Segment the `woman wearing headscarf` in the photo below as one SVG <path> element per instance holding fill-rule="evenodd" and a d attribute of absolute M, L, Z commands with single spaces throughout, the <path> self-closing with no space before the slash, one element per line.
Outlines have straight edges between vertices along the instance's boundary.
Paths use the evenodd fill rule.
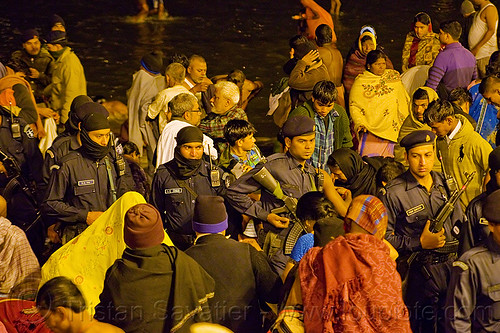
<path fill-rule="evenodd" d="M 382 241 L 388 223 L 387 212 L 381 201 L 377 197 L 364 195 L 354 199 L 346 215 L 344 226 L 347 235 L 337 237 L 323 248 L 314 247 L 300 261 L 299 271 L 304 309 L 304 324 L 306 332 L 410 332 L 409 315 L 402 298 L 401 279 L 396 270 L 396 263 L 390 255 L 390 248 Z"/>
<path fill-rule="evenodd" d="M 348 148 L 340 148 L 332 153 L 328 159 L 327 164 L 333 178 L 338 182 L 342 183 L 342 186 L 350 190 L 353 198 L 363 194 L 377 195 L 376 175 L 379 168 L 384 164 L 383 159 L 379 158 L 362 157 L 356 152 Z"/>
<path fill-rule="evenodd" d="M 401 81 L 400 76 L 397 71 L 386 68 L 386 56 L 382 51 L 374 50 L 368 53 L 366 60 L 366 70 L 356 78 L 351 90 L 349 107 L 352 120 L 353 130 L 359 142 L 358 151 L 361 156 L 393 156 L 394 145 L 397 141 L 400 128 L 404 120 L 409 115 L 409 97 Z"/>
<path fill-rule="evenodd" d="M 438 38 L 438 35 L 432 31 L 432 25 L 430 16 L 424 12 L 420 12 L 414 17 L 412 30 L 406 36 L 405 44 L 404 44 L 402 56 L 402 72 L 405 72 L 406 70 L 415 66 L 424 65 L 432 65 L 441 47 L 441 44 Z"/>
<path fill-rule="evenodd" d="M 345 88 L 346 95 L 348 96 L 354 81 L 357 76 L 365 71 L 366 57 L 369 52 L 376 49 L 383 50 L 377 43 L 377 36 L 375 30 L 372 26 L 366 25 L 361 28 L 360 34 L 354 45 L 349 52 L 346 58 L 343 77 L 343 84 Z M 387 56 L 386 61 L 386 67 L 393 70 L 393 64 Z"/>
<path fill-rule="evenodd" d="M 409 114 L 401 126 L 398 136 L 397 142 L 394 148 L 394 156 L 396 161 L 402 163 L 407 167 L 409 166 L 404 157 L 405 149 L 400 146 L 401 140 L 407 135 L 417 130 L 431 130 L 429 126 L 423 121 L 423 113 L 431 102 L 439 98 L 436 92 L 432 89 L 428 87 L 419 87 L 412 93 L 410 106 L 409 107 Z M 441 173 L 441 166 L 439 161 L 436 157 L 433 170 Z"/>

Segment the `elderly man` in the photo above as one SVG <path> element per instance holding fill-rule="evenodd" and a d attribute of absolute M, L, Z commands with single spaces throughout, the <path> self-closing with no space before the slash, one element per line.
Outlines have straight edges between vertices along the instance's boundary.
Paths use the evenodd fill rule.
<path fill-rule="evenodd" d="M 195 198 L 199 195 L 221 195 L 225 190 L 225 184 L 221 181 L 223 172 L 220 168 L 214 167 L 202 159 L 203 155 L 203 134 L 197 127 L 188 126 L 179 130 L 176 136 L 177 144 L 174 151 L 174 158 L 170 161 L 159 166 L 154 176 L 152 184 L 151 203 L 160 210 L 164 226 L 173 242 L 179 249 L 183 250 L 192 245 L 194 238 L 194 233 L 191 225 L 194 212 L 194 206 Z"/>
<path fill-rule="evenodd" d="M 164 128 L 159 139 L 157 147 L 157 153 L 156 168 L 174 158 L 174 149 L 176 145 L 175 140 L 178 132 L 183 128 L 189 126 L 198 126 L 200 122 L 201 113 L 197 99 L 189 92 L 179 94 L 173 98 L 168 104 L 168 116 L 172 119 Z M 205 135 L 203 136 L 204 153 L 217 160 L 218 154 L 214 147 L 213 140 Z"/>
<path fill-rule="evenodd" d="M 166 88 L 157 94 L 154 101 L 148 106 L 148 118 L 153 119 L 159 116 L 159 131 L 162 132 L 166 125 L 170 120 L 167 116 L 169 113 L 168 104 L 173 97 L 182 93 L 186 93 L 194 95 L 185 87 L 183 85 L 185 78 L 185 67 L 179 63 L 174 62 L 168 65 L 165 71 Z"/>
<path fill-rule="evenodd" d="M 30 29 L 25 31 L 21 37 L 22 45 L 23 49 L 13 52 L 11 56 L 12 59 L 18 59 L 28 65 L 31 73 L 26 78 L 30 84 L 37 102 L 43 102 L 43 91 L 51 82 L 51 78 L 53 67 L 53 60 L 48 51 L 41 47 L 40 36 L 37 30 L 33 29 Z"/>
<path fill-rule="evenodd" d="M 47 38 L 47 48 L 54 59 L 54 69 L 52 75 L 52 82 L 44 91 L 45 95 L 50 94 L 51 100 L 51 108 L 60 114 L 60 120 L 63 124 L 67 121 L 71 103 L 76 96 L 87 94 L 86 81 L 83 67 L 79 59 L 67 44 L 66 33 L 61 31 L 51 31 Z"/>
<path fill-rule="evenodd" d="M 237 119 L 249 120 L 244 110 L 237 107 L 240 96 L 239 89 L 236 84 L 228 81 L 222 81 L 215 84 L 215 95 L 211 98 L 212 112 L 200 122 L 199 128 L 207 135 L 216 141 L 219 147 L 219 151 L 223 150 L 225 145 L 224 140 L 224 126 L 230 121 L 228 120 Z"/>

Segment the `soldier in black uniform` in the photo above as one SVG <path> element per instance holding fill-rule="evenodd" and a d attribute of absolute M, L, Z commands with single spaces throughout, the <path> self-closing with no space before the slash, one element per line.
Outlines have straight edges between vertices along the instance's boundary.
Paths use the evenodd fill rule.
<path fill-rule="evenodd" d="M 170 161 L 159 166 L 153 178 L 152 185 L 151 199 L 152 203 L 159 211 L 162 217 L 163 224 L 173 243 L 183 251 L 193 244 L 194 232 L 192 228 L 192 221 L 194 212 L 195 200 L 198 195 L 216 195 L 223 196 L 226 188 L 225 184 L 222 180 L 223 171 L 219 168 L 203 160 L 203 133 L 197 127 L 189 126 L 179 130 L 176 139 L 177 145 L 174 152 L 174 158 Z"/>
<path fill-rule="evenodd" d="M 483 211 L 482 207 L 487 197 L 492 193 L 500 188 L 500 147 L 496 147 L 489 155 L 489 169 L 490 179 L 486 186 L 486 191 L 474 198 L 469 204 L 466 210 L 467 221 L 469 229 L 467 229 L 468 233 L 468 237 L 464 237 L 465 244 L 461 244 L 463 249 L 467 250 L 484 242 L 490 233 L 488 222 L 484 217 Z"/>
<path fill-rule="evenodd" d="M 456 256 L 458 243 L 452 233 L 453 226 L 458 222 L 463 222 L 465 216 L 457 202 L 453 213 L 446 221 L 442 230 L 437 233 L 432 233 L 429 228 L 431 219 L 436 216 L 439 210 L 449 198 L 444 177 L 439 173 L 432 171 L 435 155 L 435 134 L 430 131 L 420 130 L 409 134 L 401 140 L 401 146 L 406 149 L 405 156 L 410 169 L 387 184 L 385 194 L 382 200 L 387 209 L 389 221 L 385 238 L 395 247 L 399 254 L 398 268 L 401 274 L 401 268 L 412 253 L 416 254 L 409 268 L 405 301 L 410 312 L 410 321 L 413 332 L 421 332 L 430 333 L 444 330 L 437 327 L 443 325 L 443 311 L 451 265 Z"/>
<path fill-rule="evenodd" d="M 63 244 L 80 233 L 90 225 L 122 194 L 133 188 L 133 180 L 130 173 L 126 166 L 115 163 L 115 156 L 112 151 L 110 139 L 110 126 L 108 121 L 102 113 L 91 113 L 85 117 L 81 123 L 81 130 L 80 134 L 82 146 L 76 150 L 70 152 L 62 158 L 57 169 L 52 172 L 47 193 L 47 197 L 41 206 L 44 222 L 61 224 L 55 228 L 60 230 L 61 239 Z"/>
<path fill-rule="evenodd" d="M 40 260 L 45 238 L 43 227 L 40 223 L 33 223 L 37 221 L 38 205 L 42 198 L 37 189 L 42 182 L 41 165 L 43 158 L 33 131 L 24 119 L 14 116 L 5 107 L 0 107 L 0 186 L 0 190 L 7 202 L 8 219 L 14 224 L 26 231 L 27 237 L 33 250 Z"/>
<path fill-rule="evenodd" d="M 450 284 L 448 290 L 446 320 L 447 332 L 477 332 L 492 333 L 500 332 L 500 204 L 500 190 L 497 190 L 487 196 L 483 206 L 484 216 L 488 222 L 490 233 L 482 244 L 469 250 L 461 256 L 459 260 L 454 262 Z"/>
<path fill-rule="evenodd" d="M 346 202 L 341 198 L 328 174 L 322 170 L 317 171 L 312 165 L 306 162 L 313 154 L 315 143 L 315 123 L 311 118 L 304 116 L 297 116 L 287 120 L 282 129 L 282 133 L 288 153 L 278 153 L 270 156 L 265 164 L 258 165 L 252 170 L 235 181 L 227 190 L 226 198 L 233 207 L 239 212 L 250 216 L 263 222 L 263 229 L 266 234 L 270 231 L 277 237 L 268 236 L 265 245 L 260 238 L 259 242 L 263 245 L 268 256 L 272 256 L 283 247 L 283 240 L 291 226 L 290 215 L 280 216 L 270 211 L 283 206 L 284 202 L 265 189 L 252 177 L 265 166 L 272 176 L 279 182 L 284 194 L 297 200 L 304 194 L 311 191 L 316 191 L 322 185 L 325 196 L 334 204 L 335 208 L 340 215 L 344 216 L 351 199 L 349 191 L 343 192 L 346 196 Z M 247 194 L 257 191 L 262 189 L 260 201 L 253 201 Z M 287 258 L 283 256 L 277 263 L 277 267 L 284 268 Z M 317 178 L 324 179 L 323 185 L 316 182 Z"/>
<path fill-rule="evenodd" d="M 57 136 L 53 142 L 51 147 L 47 149 L 42 170 L 44 182 L 47 186 L 50 178 L 51 171 L 59 166 L 61 158 L 67 155 L 71 151 L 77 150 L 81 145 L 79 125 L 86 115 L 93 113 L 102 113 L 106 118 L 109 116 L 109 112 L 101 104 L 93 102 L 91 98 L 85 95 L 81 95 L 76 97 L 75 97 L 71 105 L 67 123 L 65 124 L 66 130 Z"/>

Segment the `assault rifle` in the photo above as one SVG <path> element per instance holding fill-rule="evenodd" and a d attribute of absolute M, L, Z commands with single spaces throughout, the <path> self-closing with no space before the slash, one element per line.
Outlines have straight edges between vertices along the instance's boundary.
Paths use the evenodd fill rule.
<path fill-rule="evenodd" d="M 472 173 L 468 174 L 465 182 L 459 190 L 457 189 L 452 192 L 449 199 L 440 209 L 437 215 L 431 219 L 429 230 L 433 233 L 439 233 L 443 228 L 445 221 L 450 217 L 454 210 L 456 202 L 458 201 L 460 197 L 465 191 L 467 187 L 472 180 L 476 173 L 474 170 Z M 426 250 L 414 252 L 406 259 L 401 258 L 398 262 L 398 270 L 402 278 L 403 295 L 404 293 L 405 295 L 408 276 L 411 266 L 415 260 L 420 255 L 424 255 L 430 253 L 430 251 L 440 254 L 447 254 L 457 252 L 459 243 L 458 240 L 454 239 L 445 243 L 443 247 L 431 250 Z M 423 268 L 428 276 L 430 274 L 424 266 Z M 452 182 L 455 182 L 454 178 Z"/>
<path fill-rule="evenodd" d="M 455 190 L 451 195 L 449 199 L 440 209 L 436 217 L 431 219 L 430 228 L 430 232 L 437 233 L 441 231 L 446 220 L 452 213 L 454 209 L 456 203 L 474 177 L 477 171 L 473 171 L 472 173 L 468 174 L 465 182 L 459 190 Z"/>
<path fill-rule="evenodd" d="M 285 255 L 289 255 L 291 252 L 297 240 L 303 233 L 308 233 L 302 222 L 296 217 L 297 199 L 284 194 L 279 183 L 270 173 L 265 167 L 264 167 L 255 174 L 252 177 L 269 192 L 278 199 L 284 202 L 283 206 L 271 210 L 271 213 L 277 214 L 288 213 L 294 223 L 285 239 L 283 251 Z"/>

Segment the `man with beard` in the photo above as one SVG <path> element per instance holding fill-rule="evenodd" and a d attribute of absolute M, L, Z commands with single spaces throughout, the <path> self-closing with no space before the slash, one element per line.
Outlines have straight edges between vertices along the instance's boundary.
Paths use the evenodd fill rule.
<path fill-rule="evenodd" d="M 31 73 L 26 78 L 30 84 L 37 102 L 43 102 L 43 91 L 51 82 L 52 69 L 53 65 L 53 60 L 49 53 L 46 49 L 41 48 L 40 36 L 37 30 L 33 29 L 30 29 L 25 31 L 21 37 L 22 45 L 23 49 L 13 52 L 11 56 L 12 59 L 21 61 L 28 65 Z"/>
<path fill-rule="evenodd" d="M 115 162 L 111 147 L 110 136 L 110 126 L 108 121 L 102 113 L 90 113 L 80 122 L 80 133 L 81 147 L 74 151 L 71 151 L 61 159 L 59 169 L 52 172 L 47 192 L 46 200 L 41 204 L 41 209 L 44 220 L 51 224 L 60 222 L 59 234 L 63 244 L 79 234 L 95 221 L 117 198 L 134 186 L 129 170 L 123 170 L 115 166 Z"/>
<path fill-rule="evenodd" d="M 175 245 L 183 251 L 191 245 L 194 239 L 194 232 L 192 228 L 192 220 L 194 212 L 195 200 L 198 195 L 223 195 L 226 187 L 221 180 L 223 172 L 220 168 L 211 165 L 202 159 L 203 155 L 203 133 L 197 127 L 187 126 L 178 131 L 176 139 L 177 145 L 174 151 L 174 158 L 168 162 L 159 166 L 153 178 L 151 198 L 152 203 L 160 212 L 164 227 Z"/>

